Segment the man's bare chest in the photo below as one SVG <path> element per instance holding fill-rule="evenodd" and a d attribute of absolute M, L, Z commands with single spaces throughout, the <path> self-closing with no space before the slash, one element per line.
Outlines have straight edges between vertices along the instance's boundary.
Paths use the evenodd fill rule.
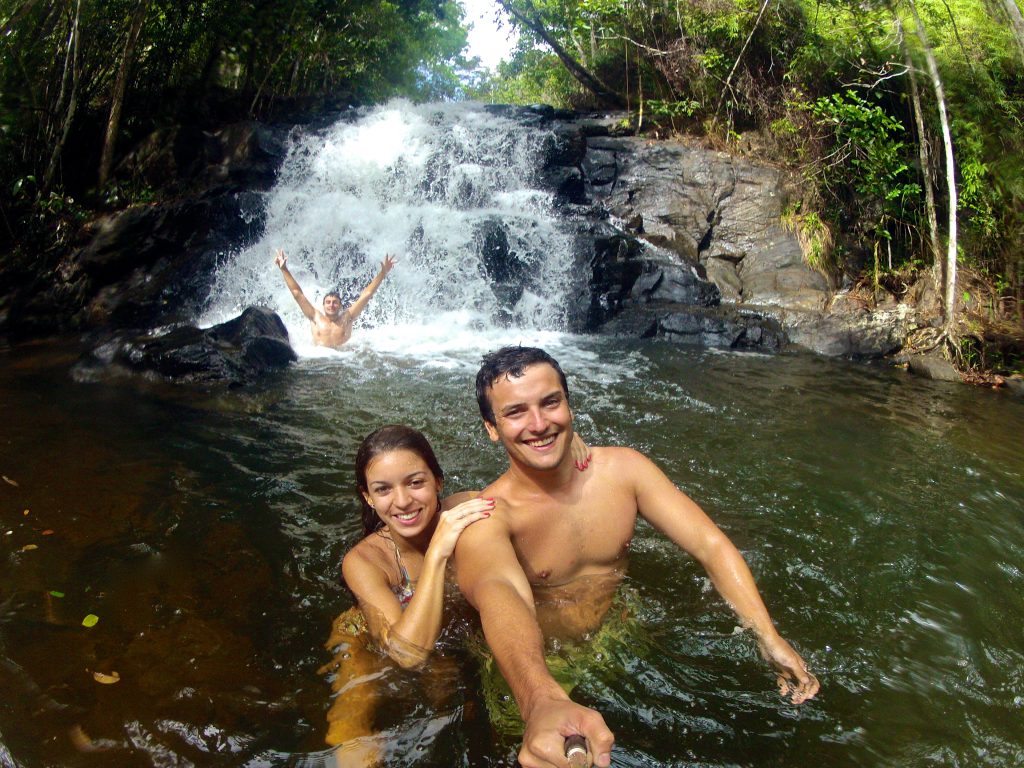
<path fill-rule="evenodd" d="M 528 580 L 535 585 L 560 585 L 584 575 L 593 575 L 619 567 L 626 557 L 635 526 L 636 511 L 624 505 L 591 503 L 576 505 L 549 505 L 528 509 L 524 506 L 513 509 L 512 542 Z"/>

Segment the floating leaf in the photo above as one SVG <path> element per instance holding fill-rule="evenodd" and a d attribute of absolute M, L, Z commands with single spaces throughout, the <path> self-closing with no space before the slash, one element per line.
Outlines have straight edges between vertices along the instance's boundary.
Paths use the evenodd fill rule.
<path fill-rule="evenodd" d="M 14 487 L 18 487 L 18 483 L 5 475 L 1 475 L 3 481 Z"/>
<path fill-rule="evenodd" d="M 113 670 L 109 675 L 101 672 L 93 672 L 93 678 L 99 683 L 108 685 L 117 683 L 120 679 L 119 673 Z"/>
<path fill-rule="evenodd" d="M 99 617 L 93 614 L 86 615 L 82 621 L 82 626 L 90 628 L 96 625 L 99 621 Z"/>
<path fill-rule="evenodd" d="M 26 509 L 23 511 L 23 515 L 26 516 L 30 514 L 30 510 L 28 509 Z"/>
<path fill-rule="evenodd" d="M 35 544 L 27 544 L 22 547 L 20 551 L 24 552 L 25 551 L 29 551 L 38 549 L 38 546 Z"/>
<path fill-rule="evenodd" d="M 55 534 L 53 533 L 55 532 L 51 529 L 46 529 L 41 532 L 41 535 L 46 536 Z"/>
<path fill-rule="evenodd" d="M 61 598 L 65 597 L 65 593 L 56 590 L 52 590 L 48 593 L 54 597 Z"/>

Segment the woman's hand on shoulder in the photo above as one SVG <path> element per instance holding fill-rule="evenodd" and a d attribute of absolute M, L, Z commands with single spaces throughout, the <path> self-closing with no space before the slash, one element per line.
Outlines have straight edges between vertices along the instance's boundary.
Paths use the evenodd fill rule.
<path fill-rule="evenodd" d="M 470 524 L 489 517 L 494 508 L 495 503 L 493 499 L 478 496 L 441 512 L 437 527 L 431 540 L 430 549 L 439 557 L 446 559 L 451 556 L 460 535 Z"/>
<path fill-rule="evenodd" d="M 576 469 L 582 472 L 586 470 L 592 458 L 592 453 L 590 449 L 578 434 L 574 432 L 571 444 L 571 451 Z"/>

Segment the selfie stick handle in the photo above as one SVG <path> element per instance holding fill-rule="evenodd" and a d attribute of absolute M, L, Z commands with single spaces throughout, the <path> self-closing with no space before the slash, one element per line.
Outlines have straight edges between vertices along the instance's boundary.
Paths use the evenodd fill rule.
<path fill-rule="evenodd" d="M 565 755 L 568 761 L 570 768 L 591 768 L 591 763 L 588 752 L 585 738 L 580 735 L 572 735 L 565 738 Z"/>

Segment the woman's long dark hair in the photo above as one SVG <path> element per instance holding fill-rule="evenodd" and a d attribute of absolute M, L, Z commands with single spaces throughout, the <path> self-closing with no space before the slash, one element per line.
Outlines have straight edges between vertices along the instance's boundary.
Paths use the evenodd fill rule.
<path fill-rule="evenodd" d="M 439 484 L 443 481 L 444 475 L 436 456 L 429 442 L 423 434 L 413 428 L 402 425 L 386 425 L 374 431 L 363 440 L 357 451 L 355 461 L 355 471 L 357 490 L 363 507 L 362 514 L 364 534 L 368 535 L 383 527 L 384 523 L 365 499 L 363 494 L 368 492 L 366 470 L 369 463 L 376 456 L 398 450 L 407 450 L 416 454 L 425 462 Z"/>

